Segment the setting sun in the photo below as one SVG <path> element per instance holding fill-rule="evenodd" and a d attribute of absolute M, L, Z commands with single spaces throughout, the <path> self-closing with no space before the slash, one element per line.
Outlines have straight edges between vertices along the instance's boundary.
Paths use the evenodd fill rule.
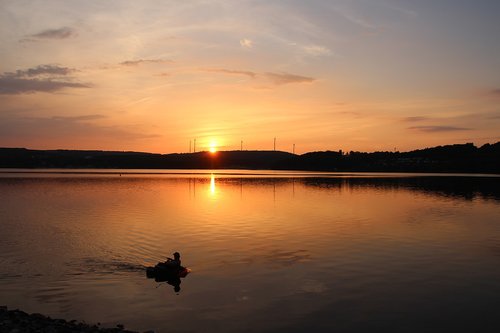
<path fill-rule="evenodd" d="M 216 153 L 218 149 L 217 148 L 217 143 L 214 139 L 214 141 L 211 141 L 209 145 L 209 152 L 214 153 Z"/>

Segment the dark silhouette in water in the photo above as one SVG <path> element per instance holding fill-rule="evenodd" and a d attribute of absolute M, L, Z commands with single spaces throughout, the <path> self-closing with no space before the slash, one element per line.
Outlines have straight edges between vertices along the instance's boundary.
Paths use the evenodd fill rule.
<path fill-rule="evenodd" d="M 180 267 L 181 265 L 180 254 L 179 252 L 175 252 L 174 254 L 173 252 L 174 259 L 170 258 L 167 258 L 167 262 L 166 260 L 165 264 L 168 265 Z"/>
<path fill-rule="evenodd" d="M 181 289 L 180 287 L 181 281 L 179 277 L 176 277 L 171 280 L 167 281 L 166 282 L 171 285 L 174 286 L 174 292 L 179 293 Z"/>
<path fill-rule="evenodd" d="M 174 287 L 174 291 L 177 293 L 180 292 L 181 279 L 187 276 L 190 271 L 188 268 L 181 266 L 180 253 L 176 252 L 173 254 L 175 258 L 167 258 L 167 261 L 163 262 L 160 262 L 153 267 L 147 267 L 146 272 L 147 278 L 154 278 L 156 282 L 166 282 Z"/>

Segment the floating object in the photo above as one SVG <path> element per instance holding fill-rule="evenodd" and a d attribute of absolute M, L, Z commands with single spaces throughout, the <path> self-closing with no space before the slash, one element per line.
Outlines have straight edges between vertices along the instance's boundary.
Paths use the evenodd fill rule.
<path fill-rule="evenodd" d="M 146 267 L 146 274 L 147 278 L 154 278 L 158 282 L 171 281 L 186 277 L 191 270 L 190 269 L 176 264 L 176 263 L 169 261 L 165 262 L 161 262 L 153 267 Z"/>

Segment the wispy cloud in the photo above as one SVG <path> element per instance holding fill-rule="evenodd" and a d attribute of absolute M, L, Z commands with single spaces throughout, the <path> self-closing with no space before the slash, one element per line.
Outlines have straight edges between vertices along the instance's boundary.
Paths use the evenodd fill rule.
<path fill-rule="evenodd" d="M 257 73 L 251 71 L 235 70 L 226 69 L 220 68 L 206 68 L 201 70 L 205 71 L 224 74 L 241 75 L 247 76 L 253 78 L 257 77 Z"/>
<path fill-rule="evenodd" d="M 412 127 L 408 127 L 408 129 L 417 131 L 430 133 L 431 132 L 447 132 L 460 131 L 464 131 L 471 130 L 471 128 L 467 128 L 450 126 L 414 126 Z"/>
<path fill-rule="evenodd" d="M 332 54 L 331 50 L 324 46 L 316 45 L 308 45 L 303 47 L 304 51 L 309 55 L 316 56 L 327 56 Z"/>
<path fill-rule="evenodd" d="M 75 30 L 69 27 L 61 27 L 63 28 L 45 30 L 35 34 L 30 35 L 25 38 L 20 40 L 22 42 L 32 42 L 37 41 L 43 39 L 59 39 L 57 40 L 65 39 L 73 37 L 75 37 L 77 34 Z"/>
<path fill-rule="evenodd" d="M 375 29 L 378 27 L 377 26 L 361 15 L 353 12 L 351 10 L 347 10 L 347 8 L 339 9 L 341 8 L 335 8 L 337 12 L 341 15 L 347 20 L 354 24 L 366 29 Z"/>
<path fill-rule="evenodd" d="M 18 70 L 14 72 L 5 72 L 0 75 L 0 94 L 17 94 L 41 92 L 54 92 L 66 88 L 90 88 L 89 84 L 74 82 L 67 75 L 77 70 L 74 69 L 52 65 L 41 65 L 36 67 L 23 70 Z"/>
<path fill-rule="evenodd" d="M 408 122 L 419 122 L 427 120 L 431 119 L 430 118 L 422 116 L 411 116 L 409 117 L 403 118 L 403 121 Z"/>
<path fill-rule="evenodd" d="M 252 40 L 245 38 L 240 40 L 240 44 L 243 48 L 247 48 L 249 49 L 253 47 L 254 42 Z"/>
<path fill-rule="evenodd" d="M 352 117 L 363 117 L 363 114 L 359 112 L 353 111 L 341 111 L 339 112 L 333 112 L 333 114 L 338 115 Z"/>
<path fill-rule="evenodd" d="M 155 64 L 160 64 L 173 63 L 173 61 L 172 60 L 158 59 L 139 59 L 137 60 L 130 60 L 121 62 L 120 65 L 127 66 L 137 66 L 142 64 L 146 64 L 150 63 Z"/>
<path fill-rule="evenodd" d="M 311 83 L 315 81 L 317 79 L 310 77 L 303 76 L 292 74 L 286 73 L 280 72 L 282 73 L 277 73 L 267 72 L 269 73 L 265 73 L 265 76 L 275 84 L 277 85 L 281 85 L 293 83 Z"/>
<path fill-rule="evenodd" d="M 408 9 L 410 8 L 405 8 L 399 4 L 397 5 L 387 2 L 382 2 L 379 4 L 388 8 L 404 15 L 408 18 L 414 18 L 418 16 L 418 12 L 414 10 Z"/>
<path fill-rule="evenodd" d="M 36 67 L 23 70 L 18 70 L 14 73 L 6 72 L 1 76 L 8 76 L 20 78 L 25 76 L 31 77 L 43 75 L 63 75 L 61 76 L 67 75 L 71 73 L 76 72 L 76 69 L 73 69 L 65 67 L 61 67 L 57 65 L 40 65 Z"/>
<path fill-rule="evenodd" d="M 107 118 L 106 116 L 99 114 L 91 114 L 91 115 L 71 116 L 53 116 L 51 119 L 59 121 L 87 121 L 101 119 Z"/>
<path fill-rule="evenodd" d="M 66 88 L 90 88 L 91 86 L 87 84 L 71 82 L 55 81 L 48 79 L 22 79 L 11 77 L 0 77 L 0 94 L 21 94 L 25 93 L 46 92 L 54 92 Z"/>
<path fill-rule="evenodd" d="M 500 96 L 500 88 L 496 89 L 491 90 L 490 94 L 492 95 L 499 96 Z"/>
<path fill-rule="evenodd" d="M 219 68 L 203 68 L 202 71 L 209 72 L 224 74 L 233 75 L 241 75 L 246 76 L 252 78 L 260 78 L 271 81 L 275 85 L 282 85 L 296 83 L 311 83 L 315 81 L 315 78 L 282 72 L 278 73 L 273 72 L 259 73 L 251 71 L 242 70 L 238 70 Z"/>

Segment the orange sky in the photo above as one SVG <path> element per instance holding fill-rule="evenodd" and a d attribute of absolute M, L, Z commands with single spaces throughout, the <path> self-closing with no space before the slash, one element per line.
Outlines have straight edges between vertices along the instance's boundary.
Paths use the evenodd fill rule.
<path fill-rule="evenodd" d="M 478 145 L 500 141 L 500 54 L 498 14 L 500 3 L 486 0 L 472 2 L 444 0 L 436 4 L 430 1 L 382 0 L 374 2 L 337 0 L 331 1 L 191 1 L 187 3 L 150 1 L 99 1 L 71 2 L 50 1 L 0 1 L 0 146 L 40 149 L 81 149 L 132 150 L 164 153 L 189 151 L 189 142 L 196 138 L 198 151 L 214 145 L 223 150 L 238 149 L 243 139 L 243 149 L 272 149 L 274 136 L 279 150 L 291 151 L 294 143 L 297 153 L 318 150 L 408 150 L 444 144 L 472 142 Z"/>

